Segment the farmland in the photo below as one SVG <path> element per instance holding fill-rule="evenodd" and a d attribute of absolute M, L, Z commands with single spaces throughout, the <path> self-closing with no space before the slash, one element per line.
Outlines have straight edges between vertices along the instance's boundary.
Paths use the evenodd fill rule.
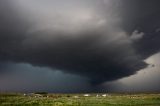
<path fill-rule="evenodd" d="M 9 93 L 1 93 L 0 96 L 0 106 L 160 106 L 160 94 L 108 94 L 104 96 L 101 96 L 104 94 L 90 94 L 86 96 L 83 95 L 85 94 L 47 94 L 39 95 L 35 94 L 27 95 L 29 94 Z"/>

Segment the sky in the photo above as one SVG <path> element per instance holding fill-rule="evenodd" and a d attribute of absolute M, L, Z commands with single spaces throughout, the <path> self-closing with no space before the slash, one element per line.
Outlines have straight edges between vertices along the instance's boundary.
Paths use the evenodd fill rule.
<path fill-rule="evenodd" d="M 0 92 L 34 92 L 38 91 L 70 93 L 79 92 L 159 92 L 160 88 L 159 84 L 160 78 L 160 29 L 160 1 L 158 0 L 80 0 L 1 0 L 0 3 Z"/>

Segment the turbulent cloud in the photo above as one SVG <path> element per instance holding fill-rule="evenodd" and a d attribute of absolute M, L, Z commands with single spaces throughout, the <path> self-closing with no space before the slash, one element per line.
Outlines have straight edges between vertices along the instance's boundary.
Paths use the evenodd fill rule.
<path fill-rule="evenodd" d="M 114 3 L 118 3 L 114 1 L 109 0 L 103 1 L 89 0 L 85 1 L 71 0 L 66 1 L 62 0 L 59 1 L 53 0 L 54 1 L 46 0 L 44 4 L 43 0 L 38 1 L 36 0 L 33 1 L 29 0 L 8 0 L 4 1 L 0 1 L 0 5 L 3 4 L 0 11 L 0 16 L 4 16 L 0 18 L 0 61 L 9 61 L 18 62 L 29 63 L 36 66 L 47 67 L 54 69 L 58 69 L 64 72 L 74 74 L 80 75 L 89 78 L 93 84 L 97 84 L 106 81 L 116 80 L 134 74 L 139 70 L 146 67 L 147 65 L 141 57 L 141 54 L 137 54 L 137 50 L 132 41 L 133 40 L 139 39 L 145 34 L 134 31 L 130 38 L 129 34 L 120 27 L 122 22 L 123 22 L 119 5 L 114 7 Z"/>
<path fill-rule="evenodd" d="M 160 1 L 158 0 L 147 0 L 149 1 L 141 0 L 126 0 L 125 3 L 127 5 L 127 9 L 125 10 L 124 8 L 124 17 L 125 21 L 123 24 L 124 28 L 127 32 L 132 33 L 136 29 L 141 32 L 144 32 L 145 34 L 142 39 L 138 40 L 134 45 L 137 50 L 137 53 L 140 54 L 145 59 L 160 51 L 160 46 L 159 48 L 160 43 L 160 39 L 159 32 L 155 32 L 155 28 L 156 29 L 160 27 L 160 14 L 159 16 L 160 7 L 159 9 Z"/>
<path fill-rule="evenodd" d="M 141 39 L 144 35 L 144 33 L 142 32 L 137 31 L 139 30 L 135 30 L 132 34 L 130 38 L 131 38 L 131 40 L 135 41 Z"/>

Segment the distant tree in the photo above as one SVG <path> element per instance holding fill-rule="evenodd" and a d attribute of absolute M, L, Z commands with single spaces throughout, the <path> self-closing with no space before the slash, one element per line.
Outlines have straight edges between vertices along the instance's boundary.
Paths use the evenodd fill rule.
<path fill-rule="evenodd" d="M 35 94 L 47 95 L 49 93 L 45 92 L 35 92 Z"/>

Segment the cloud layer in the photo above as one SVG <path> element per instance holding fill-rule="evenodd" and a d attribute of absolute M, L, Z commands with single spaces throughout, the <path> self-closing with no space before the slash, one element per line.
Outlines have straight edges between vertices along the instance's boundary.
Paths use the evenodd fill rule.
<path fill-rule="evenodd" d="M 139 32 L 135 29 L 132 34 L 130 34 L 120 27 L 123 21 L 120 8 L 121 7 L 120 2 L 110 1 L 112 0 L 98 1 L 94 0 L 94 1 L 87 0 L 87 1 L 70 0 L 66 1 L 62 0 L 60 1 L 52 0 L 54 1 L 47 0 L 43 6 L 43 1 L 35 1 L 17 0 L 13 1 L 7 0 L 5 1 L 0 1 L 0 5 L 2 5 L 0 11 L 0 55 L 0 61 L 9 61 L 21 63 L 28 63 L 36 66 L 45 67 L 49 67 L 53 69 L 57 69 L 67 73 L 75 74 L 89 78 L 93 84 L 98 84 L 106 81 L 110 81 L 119 79 L 134 74 L 139 70 L 145 68 L 147 65 L 143 60 L 141 53 L 138 53 L 135 43 L 143 38 L 144 33 Z"/>

